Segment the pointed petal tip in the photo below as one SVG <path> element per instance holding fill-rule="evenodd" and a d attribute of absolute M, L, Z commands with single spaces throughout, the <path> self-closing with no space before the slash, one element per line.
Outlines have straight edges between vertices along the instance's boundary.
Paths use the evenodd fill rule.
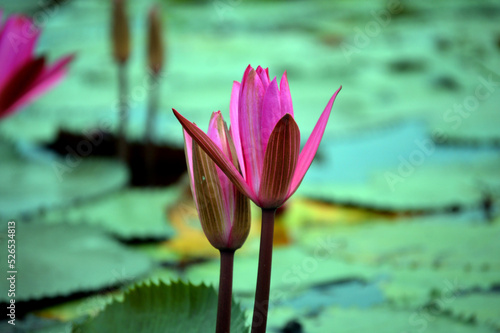
<path fill-rule="evenodd" d="M 175 108 L 172 108 L 172 110 L 175 116 L 179 119 L 179 117 L 183 117 L 182 116 Z"/>
<path fill-rule="evenodd" d="M 335 97 L 341 90 L 342 88 L 342 85 L 340 85 L 340 86 L 334 94 Z"/>
<path fill-rule="evenodd" d="M 218 117 L 222 117 L 221 111 L 220 110 L 212 112 L 211 118 Z"/>

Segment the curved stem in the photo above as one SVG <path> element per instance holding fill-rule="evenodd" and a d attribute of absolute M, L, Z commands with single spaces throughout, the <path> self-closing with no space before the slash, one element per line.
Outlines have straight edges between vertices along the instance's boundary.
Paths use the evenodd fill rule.
<path fill-rule="evenodd" d="M 252 325 L 252 333 L 265 333 L 266 331 L 269 300 L 272 258 L 274 226 L 274 221 L 276 209 L 262 209 L 262 218 L 261 237 L 259 257 L 258 272 L 256 291 Z"/>
<path fill-rule="evenodd" d="M 233 269 L 234 257 L 234 250 L 220 250 L 221 261 L 219 287 L 217 316 L 216 333 L 229 333 L 230 331 L 231 316 L 232 296 Z"/>

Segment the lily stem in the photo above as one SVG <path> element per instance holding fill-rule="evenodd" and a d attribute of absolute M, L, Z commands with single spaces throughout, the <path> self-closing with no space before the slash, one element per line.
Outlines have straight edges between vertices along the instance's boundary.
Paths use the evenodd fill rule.
<path fill-rule="evenodd" d="M 125 162 L 127 161 L 128 154 L 127 149 L 126 130 L 128 122 L 128 101 L 127 92 L 128 88 L 126 72 L 126 62 L 122 62 L 118 64 L 118 77 L 119 109 L 119 115 L 118 142 L 118 155 L 121 160 Z"/>
<path fill-rule="evenodd" d="M 218 303 L 217 316 L 216 333 L 230 333 L 231 316 L 232 296 L 233 271 L 234 255 L 235 250 L 220 250 L 221 263 L 220 268 L 220 275 L 219 286 Z"/>
<path fill-rule="evenodd" d="M 150 86 L 148 106 L 146 123 L 145 132 L 145 150 L 146 156 L 145 160 L 146 164 L 147 180 L 149 186 L 153 184 L 155 169 L 155 151 L 154 147 L 155 131 L 155 123 L 157 116 L 158 108 L 158 104 L 159 76 L 157 72 L 151 72 L 150 79 Z"/>
<path fill-rule="evenodd" d="M 266 331 L 269 302 L 272 256 L 275 213 L 277 209 L 262 209 L 262 218 L 261 237 L 259 257 L 257 282 L 252 325 L 252 333 L 265 333 Z"/>

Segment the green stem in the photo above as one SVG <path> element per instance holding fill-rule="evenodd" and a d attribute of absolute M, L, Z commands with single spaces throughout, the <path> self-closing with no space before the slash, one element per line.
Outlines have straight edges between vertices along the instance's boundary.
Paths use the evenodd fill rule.
<path fill-rule="evenodd" d="M 123 62 L 118 64 L 119 98 L 119 117 L 118 140 L 118 155 L 121 160 L 127 162 L 127 153 L 126 130 L 128 122 L 128 102 L 127 91 L 128 89 L 126 73 L 126 64 Z"/>
<path fill-rule="evenodd" d="M 157 72 L 152 72 L 150 76 L 150 86 L 148 106 L 145 133 L 145 140 L 147 144 L 152 143 L 155 137 L 154 128 L 154 123 L 157 115 L 158 105 L 159 76 Z"/>
<path fill-rule="evenodd" d="M 262 218 L 261 237 L 259 257 L 257 282 L 252 325 L 252 333 L 265 333 L 266 331 L 269 302 L 270 286 L 272 259 L 274 225 L 274 221 L 276 209 L 262 209 Z"/>
<path fill-rule="evenodd" d="M 154 180 L 155 168 L 155 151 L 153 142 L 155 138 L 154 125 L 157 117 L 158 107 L 158 98 L 159 100 L 158 92 L 159 76 L 157 72 L 152 72 L 150 79 L 150 87 L 149 96 L 148 107 L 145 131 L 145 159 L 148 185 L 152 185 Z"/>
<path fill-rule="evenodd" d="M 230 333 L 231 316 L 232 296 L 233 269 L 234 257 L 234 250 L 220 250 L 221 261 L 219 287 L 217 316 L 216 333 Z"/>

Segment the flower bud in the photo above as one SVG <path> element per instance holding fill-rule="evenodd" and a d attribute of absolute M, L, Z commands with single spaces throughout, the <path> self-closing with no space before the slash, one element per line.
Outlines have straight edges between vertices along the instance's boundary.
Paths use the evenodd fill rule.
<path fill-rule="evenodd" d="M 149 14 L 148 41 L 148 64 L 151 70 L 154 74 L 158 74 L 161 70 L 163 66 L 164 60 L 164 46 L 162 36 L 162 30 L 160 16 L 160 12 L 158 7 L 154 6 L 151 10 Z"/>
<path fill-rule="evenodd" d="M 130 36 L 128 24 L 125 7 L 125 0 L 113 0 L 112 19 L 112 29 L 111 33 L 113 50 L 113 55 L 116 61 L 120 63 L 124 63 L 128 60 L 130 53 Z"/>
<path fill-rule="evenodd" d="M 189 135 L 185 132 L 186 150 L 186 155 L 191 182 L 191 187 L 196 204 L 203 231 L 212 245 L 219 250 L 235 250 L 241 247 L 249 234 L 250 226 L 250 201 L 236 188 L 203 150 Z M 238 166 L 234 144 L 220 113 L 213 113 L 208 133 L 225 155 Z"/>

